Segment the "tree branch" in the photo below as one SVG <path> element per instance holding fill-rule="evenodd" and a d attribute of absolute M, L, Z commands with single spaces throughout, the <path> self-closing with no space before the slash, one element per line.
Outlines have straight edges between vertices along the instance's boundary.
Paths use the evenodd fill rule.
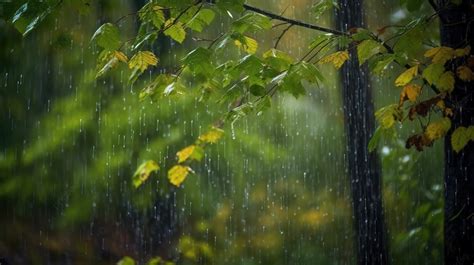
<path fill-rule="evenodd" d="M 332 34 L 341 36 L 342 35 L 348 35 L 350 34 L 344 32 L 328 28 L 323 27 L 305 22 L 293 19 L 288 18 L 283 16 L 272 13 L 268 11 L 251 6 L 247 4 L 244 4 L 243 7 L 247 10 L 255 12 L 269 17 L 273 19 L 283 21 L 289 23 L 289 24 L 302 27 Z"/>

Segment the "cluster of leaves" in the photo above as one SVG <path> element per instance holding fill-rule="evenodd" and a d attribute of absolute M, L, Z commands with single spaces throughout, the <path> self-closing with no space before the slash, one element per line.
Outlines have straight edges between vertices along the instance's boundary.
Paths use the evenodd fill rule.
<path fill-rule="evenodd" d="M 377 34 L 362 28 L 353 28 L 348 31 L 320 35 L 309 45 L 309 51 L 304 57 L 297 59 L 276 48 L 259 52 L 259 43 L 253 36 L 273 27 L 270 17 L 254 12 L 245 12 L 241 17 L 234 19 L 228 31 L 215 37 L 207 47 L 200 46 L 191 51 L 182 58 L 180 67 L 176 72 L 159 74 L 143 88 L 139 95 L 141 100 L 184 94 L 188 91 L 199 90 L 203 100 L 219 94 L 220 102 L 228 105 L 228 110 L 217 123 L 221 124 L 226 121 L 233 122 L 250 113 L 259 113 L 270 106 L 272 97 L 278 92 L 285 92 L 297 97 L 305 95 L 306 89 L 325 80 L 315 65 L 329 63 L 338 69 L 348 60 L 357 59 L 360 65 L 367 63 L 373 75 L 382 75 L 393 62 L 407 69 L 395 79 L 395 87 L 401 87 L 399 103 L 383 107 L 374 114 L 380 125 L 369 144 L 369 149 L 374 149 L 381 138 L 392 134 L 396 123 L 416 119 L 420 121 L 422 132 L 409 137 L 405 145 L 409 148 L 413 146 L 420 150 L 446 135 L 451 127 L 451 118 L 455 112 L 452 105 L 446 107 L 445 100 L 454 89 L 456 80 L 469 83 L 473 78 L 473 58 L 470 54 L 470 47 L 455 49 L 447 47 L 436 47 L 426 50 L 424 59 L 418 60 L 409 56 L 401 47 L 402 40 L 393 48 L 388 41 L 406 35 L 430 22 L 433 17 L 416 19 L 400 29 L 391 36 L 384 37 L 387 29 L 379 30 Z M 206 2 L 157 0 L 150 2 L 137 12 L 141 25 L 137 36 L 126 42 L 121 42 L 117 27 L 110 23 L 103 24 L 92 37 L 102 49 L 99 59 L 97 75 L 101 76 L 120 62 L 127 62 L 127 57 L 122 49 L 133 54 L 127 65 L 132 69 L 129 80 L 133 83 L 148 67 L 157 65 L 158 59 L 151 51 L 139 49 L 146 45 L 152 45 L 160 33 L 181 44 L 186 38 L 188 29 L 198 33 L 211 24 L 216 14 L 228 15 L 233 18 L 233 12 L 242 12 L 243 4 L 226 1 Z M 201 160 L 203 148 L 202 139 L 178 152 L 178 163 L 168 171 L 170 183 L 179 186 L 191 170 L 189 166 L 180 164 L 192 160 Z M 473 137 L 472 128 L 457 128 L 452 138 L 453 149 L 459 152 Z M 323 1 L 315 6 L 314 11 L 318 13 L 337 6 L 333 1 Z M 147 179 L 151 168 L 156 171 L 156 167 L 144 166 L 142 171 L 137 171 L 133 179 Z M 430 119 L 433 113 L 440 113 L 442 117 L 434 121 Z M 447 69 L 455 60 L 458 66 L 454 71 Z M 350 58 L 350 49 L 356 49 L 357 58 Z M 425 90 L 434 91 L 431 95 L 422 96 Z M 144 181 L 137 181 L 135 186 L 139 186 Z"/>

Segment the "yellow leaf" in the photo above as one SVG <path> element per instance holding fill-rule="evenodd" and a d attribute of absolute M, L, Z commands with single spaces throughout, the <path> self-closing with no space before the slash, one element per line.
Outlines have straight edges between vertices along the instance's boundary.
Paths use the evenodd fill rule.
<path fill-rule="evenodd" d="M 196 147 L 195 145 L 191 145 L 183 149 L 178 152 L 177 151 L 178 163 L 181 163 L 187 160 L 193 153 Z"/>
<path fill-rule="evenodd" d="M 464 148 L 468 143 L 470 141 L 474 141 L 474 126 L 469 126 L 468 128 L 464 127 L 459 127 L 455 130 L 454 131 L 451 136 L 451 144 L 454 151 L 458 152 Z"/>
<path fill-rule="evenodd" d="M 408 84 L 406 85 L 405 85 L 401 93 L 400 98 L 400 102 L 403 103 L 407 97 L 408 101 L 415 102 L 419 95 L 421 91 L 421 86 L 414 84 Z"/>
<path fill-rule="evenodd" d="M 464 48 L 454 50 L 454 53 L 455 57 L 461 57 L 468 56 L 470 54 L 471 48 L 470 46 L 467 46 Z"/>
<path fill-rule="evenodd" d="M 426 127 L 425 134 L 428 139 L 432 141 L 440 138 L 444 136 L 450 128 L 451 126 L 451 120 L 448 118 L 444 118 L 440 120 L 432 123 L 431 123 Z"/>
<path fill-rule="evenodd" d="M 321 64 L 326 63 L 332 63 L 336 69 L 339 69 L 349 58 L 349 54 L 347 50 L 343 50 L 345 51 L 339 51 L 328 55 L 322 58 L 321 58 L 320 62 Z"/>
<path fill-rule="evenodd" d="M 134 187 L 137 188 L 141 185 L 148 179 L 152 172 L 158 171 L 159 169 L 159 165 L 154 161 L 152 159 L 141 164 L 133 175 L 132 180 Z"/>
<path fill-rule="evenodd" d="M 474 74 L 470 68 L 466 66 L 459 66 L 456 71 L 457 75 L 461 80 L 466 81 L 470 81 L 474 80 Z"/>
<path fill-rule="evenodd" d="M 249 54 L 253 54 L 257 51 L 258 47 L 258 43 L 255 39 L 245 36 L 244 37 L 244 43 L 243 43 L 239 40 L 235 40 L 234 42 L 237 47 L 243 50 Z"/>
<path fill-rule="evenodd" d="M 123 52 L 119 51 L 114 51 L 114 57 L 118 59 L 118 60 L 122 62 L 127 63 L 128 59 L 126 55 Z"/>
<path fill-rule="evenodd" d="M 448 47 L 440 46 L 442 47 L 438 47 L 432 48 L 425 52 L 424 56 L 430 58 L 432 57 L 432 62 L 435 63 L 443 64 L 454 57 L 454 51 L 452 48 Z"/>
<path fill-rule="evenodd" d="M 383 129 L 388 129 L 394 126 L 395 122 L 402 119 L 403 114 L 397 104 L 391 104 L 393 105 L 386 106 L 378 110 L 375 114 L 375 116 L 380 125 Z"/>
<path fill-rule="evenodd" d="M 211 130 L 206 133 L 202 135 L 200 135 L 198 139 L 204 142 L 209 143 L 216 143 L 222 136 L 224 132 L 223 130 L 215 127 L 212 127 Z"/>
<path fill-rule="evenodd" d="M 168 172 L 168 178 L 170 182 L 171 183 L 176 186 L 179 187 L 184 181 L 188 175 L 191 170 L 189 167 L 180 165 L 174 165 Z"/>
<path fill-rule="evenodd" d="M 442 74 L 437 82 L 437 86 L 441 91 L 448 92 L 452 92 L 454 88 L 454 85 L 455 81 L 453 72 L 449 71 L 446 71 L 446 72 Z"/>
<path fill-rule="evenodd" d="M 130 59 L 129 64 L 129 68 L 132 69 L 138 69 L 142 72 L 146 70 L 150 65 L 155 66 L 156 66 L 158 62 L 158 59 L 152 52 L 148 51 L 139 51 Z"/>
<path fill-rule="evenodd" d="M 407 84 L 412 81 L 412 80 L 418 73 L 418 65 L 416 65 L 410 68 L 405 71 L 400 75 L 398 77 L 395 81 L 395 85 L 398 86 L 403 86 Z"/>

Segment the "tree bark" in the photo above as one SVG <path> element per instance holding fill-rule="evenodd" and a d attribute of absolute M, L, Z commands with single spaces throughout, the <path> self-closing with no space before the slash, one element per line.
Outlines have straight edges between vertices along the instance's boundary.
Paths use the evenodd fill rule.
<path fill-rule="evenodd" d="M 353 211 L 355 226 L 357 250 L 357 260 L 359 265 L 381 265 L 388 264 L 388 252 L 383 210 L 382 204 L 380 163 L 376 152 L 369 153 L 368 148 L 368 143 L 374 131 L 374 110 L 368 73 L 366 65 L 360 68 L 355 49 L 350 50 L 350 59 L 342 68 L 341 74 L 343 94 L 343 104 L 345 119 L 345 127 L 347 143 L 346 148 L 346 157 L 351 186 Z M 363 1 L 339 0 L 340 7 L 336 12 L 336 23 L 339 30 L 346 32 L 351 28 L 364 26 L 364 22 L 362 10 Z"/>
<path fill-rule="evenodd" d="M 444 225 L 445 247 L 445 264 L 474 264 L 474 143 L 470 143 L 458 154 L 452 148 L 450 140 L 452 132 L 457 128 L 461 126 L 467 127 L 474 124 L 474 91 L 473 82 L 463 82 L 457 78 L 454 90 L 446 101 L 455 111 L 452 121 L 451 129 L 445 138 L 444 152 L 445 156 L 445 221 Z M 439 6 L 447 6 L 440 11 L 441 23 L 441 45 L 456 48 L 460 48 L 469 45 L 474 49 L 474 3 L 470 0 L 464 0 L 461 5 L 455 5 L 447 0 L 442 0 Z M 450 70 L 454 71 L 465 59 L 461 59 L 449 65 Z"/>

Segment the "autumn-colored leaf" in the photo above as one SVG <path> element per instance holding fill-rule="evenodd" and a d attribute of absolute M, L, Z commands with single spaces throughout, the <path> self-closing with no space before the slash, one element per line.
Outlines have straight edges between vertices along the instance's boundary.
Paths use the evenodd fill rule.
<path fill-rule="evenodd" d="M 137 169 L 132 178 L 132 181 L 135 188 L 137 188 L 143 184 L 149 177 L 152 173 L 158 171 L 160 167 L 159 166 L 155 161 L 151 160 L 150 160 L 141 164 Z"/>
<path fill-rule="evenodd" d="M 201 160 L 204 154 L 203 148 L 197 145 L 191 145 L 177 152 L 178 163 L 181 163 L 189 159 L 193 159 L 199 161 Z"/>
<path fill-rule="evenodd" d="M 336 69 L 337 69 L 341 68 L 344 63 L 349 59 L 349 54 L 347 50 L 343 50 L 345 51 L 340 51 L 324 56 L 320 61 L 321 64 L 326 63 L 332 63 Z"/>
<path fill-rule="evenodd" d="M 168 172 L 168 178 L 170 182 L 171 183 L 176 186 L 179 187 L 184 181 L 188 175 L 191 170 L 191 168 L 187 166 L 178 165 L 174 165 Z"/>
<path fill-rule="evenodd" d="M 442 47 L 438 47 L 432 48 L 425 52 L 424 56 L 430 58 L 432 58 L 432 62 L 438 64 L 444 64 L 449 60 L 450 60 L 455 56 L 454 51 L 452 48 L 448 47 L 440 46 Z"/>
<path fill-rule="evenodd" d="M 394 126 L 395 122 L 402 119 L 403 114 L 400 108 L 395 104 L 387 106 L 386 106 L 378 110 L 375 114 L 375 116 L 380 125 L 383 129 L 388 129 Z"/>
<path fill-rule="evenodd" d="M 469 67 L 465 66 L 459 66 L 456 71 L 457 75 L 461 80 L 466 81 L 470 81 L 474 80 L 474 74 L 472 70 Z"/>
<path fill-rule="evenodd" d="M 128 62 L 128 58 L 123 52 L 119 51 L 114 51 L 113 53 L 114 57 L 118 59 L 120 61 L 126 63 Z"/>
<path fill-rule="evenodd" d="M 419 151 L 423 151 L 423 148 L 427 146 L 431 146 L 433 143 L 433 141 L 429 139 L 428 138 L 425 134 L 416 134 L 409 137 L 406 142 L 406 148 L 408 149 L 412 147 L 414 145 L 418 152 Z"/>
<path fill-rule="evenodd" d="M 428 125 L 425 130 L 425 134 L 427 138 L 433 141 L 440 138 L 444 136 L 450 128 L 451 126 L 451 120 L 448 118 L 444 118 L 440 120 L 439 121 L 433 122 Z"/>
<path fill-rule="evenodd" d="M 146 70 L 150 65 L 155 66 L 157 65 L 158 61 L 158 59 L 152 52 L 148 51 L 139 51 L 130 59 L 129 64 L 129 68 L 132 69 L 137 69 L 141 71 L 142 72 Z"/>
<path fill-rule="evenodd" d="M 416 65 L 410 68 L 405 71 L 400 75 L 398 77 L 395 81 L 395 85 L 398 86 L 404 86 L 410 82 L 411 82 L 414 77 L 418 74 L 418 65 Z"/>
<path fill-rule="evenodd" d="M 407 100 L 407 99 L 412 102 L 415 102 L 421 92 L 422 87 L 418 85 L 414 84 L 409 84 L 405 85 L 400 95 L 400 105 L 404 103 L 403 102 Z"/>
<path fill-rule="evenodd" d="M 411 107 L 409 111 L 409 115 L 408 116 L 410 120 L 413 120 L 417 115 L 425 118 L 433 106 L 443 99 L 445 95 L 443 94 L 439 94 L 439 95 L 419 103 L 416 105 Z"/>
<path fill-rule="evenodd" d="M 217 143 L 217 142 L 222 136 L 224 132 L 223 130 L 215 127 L 212 127 L 207 133 L 200 135 L 198 139 L 203 142 L 210 143 Z"/>
<path fill-rule="evenodd" d="M 245 36 L 244 35 L 242 40 L 237 39 L 233 42 L 236 46 L 244 51 L 249 54 L 255 54 L 258 48 L 258 43 L 255 39 Z"/>

